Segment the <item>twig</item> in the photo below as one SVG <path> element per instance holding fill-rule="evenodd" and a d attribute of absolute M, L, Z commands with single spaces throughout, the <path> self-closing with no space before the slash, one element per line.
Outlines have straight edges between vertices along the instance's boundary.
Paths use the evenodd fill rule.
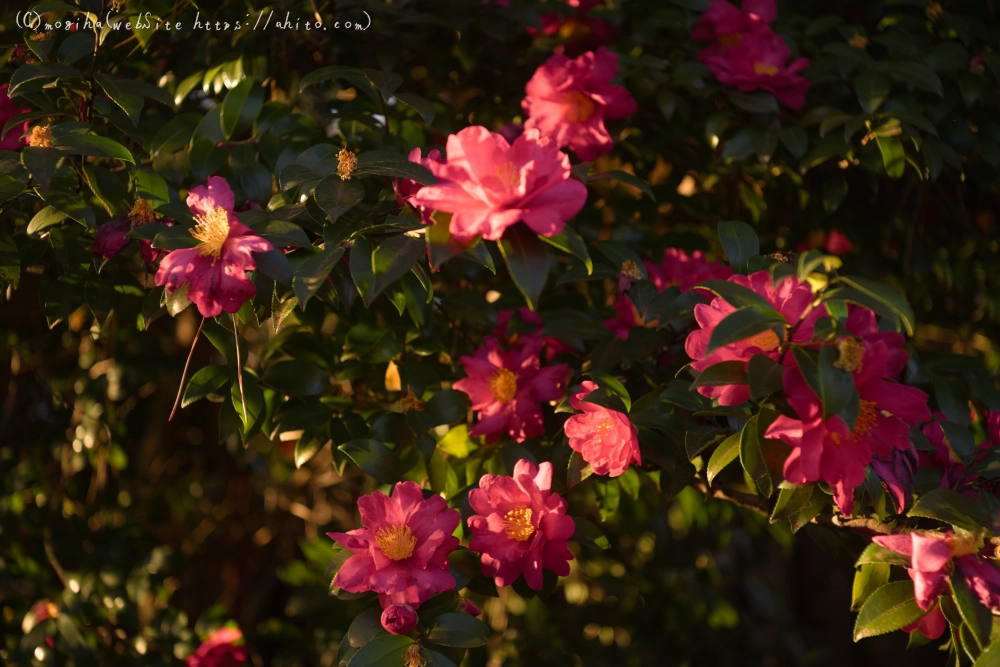
<path fill-rule="evenodd" d="M 69 581 L 65 571 L 56 556 L 53 549 L 51 531 L 47 524 L 42 531 L 44 549 L 50 564 L 53 569 L 66 588 L 72 589 L 69 584 Z"/>
<path fill-rule="evenodd" d="M 183 371 L 177 395 L 171 412 L 168 421 L 172 421 L 180 403 L 188 368 L 192 358 L 195 347 L 205 322 L 205 317 L 203 317 L 192 343 Z"/>

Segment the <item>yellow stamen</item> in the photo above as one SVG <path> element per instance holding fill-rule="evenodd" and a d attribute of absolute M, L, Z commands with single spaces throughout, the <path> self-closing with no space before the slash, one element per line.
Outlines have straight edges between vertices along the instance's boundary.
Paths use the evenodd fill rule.
<path fill-rule="evenodd" d="M 839 353 L 839 357 L 833 364 L 833 366 L 851 373 L 861 371 L 863 359 L 865 352 L 864 346 L 854 338 L 849 338 L 838 341 L 837 346 Z"/>
<path fill-rule="evenodd" d="M 338 168 L 337 172 L 342 180 L 350 180 L 351 176 L 357 169 L 357 155 L 344 147 L 338 154 Z"/>
<path fill-rule="evenodd" d="M 376 533 L 375 541 L 384 556 L 395 561 L 402 560 L 410 557 L 417 543 L 417 538 L 413 536 L 409 525 L 381 527 Z"/>
<path fill-rule="evenodd" d="M 503 185 L 507 187 L 515 187 L 519 185 L 520 181 L 520 175 L 519 170 L 515 167 L 513 163 L 508 161 L 499 165 L 495 169 L 495 173 Z"/>
<path fill-rule="evenodd" d="M 515 374 L 507 368 L 499 368 L 492 376 L 489 381 L 489 388 L 491 393 L 496 400 L 504 403 L 513 399 L 517 392 L 517 379 Z"/>
<path fill-rule="evenodd" d="M 427 665 L 427 661 L 420 655 L 420 643 L 413 643 L 407 650 L 404 655 L 404 667 L 424 667 Z"/>
<path fill-rule="evenodd" d="M 157 216 L 150 203 L 145 199 L 137 197 L 129 216 L 133 223 L 137 225 L 146 224 L 155 221 Z"/>
<path fill-rule="evenodd" d="M 531 522 L 532 516 L 532 509 L 524 505 L 520 505 L 507 512 L 504 517 L 505 524 L 504 531 L 506 535 L 519 542 L 529 540 L 535 532 L 535 528 Z"/>
<path fill-rule="evenodd" d="M 754 64 L 754 70 L 756 74 L 772 76 L 777 75 L 779 71 L 776 66 L 763 63 L 757 60 Z"/>
<path fill-rule="evenodd" d="M 195 216 L 197 224 L 190 232 L 192 236 L 200 241 L 203 246 L 200 252 L 200 256 L 211 256 L 216 259 L 220 257 L 223 246 L 228 237 L 230 229 L 228 218 L 229 214 L 224 208 L 216 206 L 208 214 Z"/>
<path fill-rule="evenodd" d="M 620 273 L 629 278 L 636 280 L 642 280 L 642 275 L 640 269 L 634 261 L 630 260 L 625 260 L 620 267 Z"/>
<path fill-rule="evenodd" d="M 857 442 L 862 437 L 866 436 L 872 432 L 877 420 L 876 402 L 862 399 L 860 402 L 860 411 L 850 436 L 851 441 Z M 836 433 L 830 433 L 831 438 L 835 444 L 840 444 L 842 438 Z"/>
<path fill-rule="evenodd" d="M 771 352 L 777 350 L 783 344 L 773 330 L 767 330 L 767 331 L 757 334 L 745 340 L 747 347 L 756 347 L 760 349 L 764 352 Z"/>
<path fill-rule="evenodd" d="M 717 41 L 721 45 L 726 47 L 738 45 L 741 42 L 742 36 L 739 32 L 734 34 L 720 36 Z"/>
<path fill-rule="evenodd" d="M 572 122 L 585 122 L 594 115 L 596 108 L 596 104 L 590 97 L 579 91 L 575 90 L 567 93 L 562 101 L 568 106 L 567 115 L 568 120 Z"/>
<path fill-rule="evenodd" d="M 29 140 L 29 145 L 33 147 L 50 147 L 53 140 L 53 136 L 49 127 L 36 126 L 33 127 Z"/>

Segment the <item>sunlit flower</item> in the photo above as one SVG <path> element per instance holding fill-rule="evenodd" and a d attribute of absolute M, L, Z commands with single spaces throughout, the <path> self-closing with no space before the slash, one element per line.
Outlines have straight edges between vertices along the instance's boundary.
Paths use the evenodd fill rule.
<path fill-rule="evenodd" d="M 248 659 L 248 653 L 246 645 L 242 643 L 243 635 L 239 629 L 224 627 L 215 631 L 186 661 L 187 667 L 239 667 L 245 664 Z"/>
<path fill-rule="evenodd" d="M 396 200 L 399 205 L 409 204 L 420 212 L 422 222 L 428 225 L 433 223 L 431 216 L 434 211 L 414 203 L 413 196 L 425 186 L 412 180 L 403 178 L 395 178 L 394 183 L 394 189 Z M 426 158 L 421 158 L 421 150 L 418 146 L 408 154 L 408 160 L 427 167 L 430 162 L 443 162 L 440 151 L 431 149 Z"/>
<path fill-rule="evenodd" d="M 624 473 L 632 463 L 641 464 L 641 455 L 636 429 L 626 414 L 583 400 L 599 387 L 591 381 L 584 381 L 581 385 L 581 391 L 571 397 L 570 402 L 573 407 L 581 412 L 570 417 L 564 424 L 564 430 L 569 440 L 569 446 L 581 455 L 595 473 L 615 477 Z"/>

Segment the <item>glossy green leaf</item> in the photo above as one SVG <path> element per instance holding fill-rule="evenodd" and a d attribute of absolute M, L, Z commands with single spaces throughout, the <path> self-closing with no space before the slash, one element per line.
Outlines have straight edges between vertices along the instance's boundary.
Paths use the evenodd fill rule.
<path fill-rule="evenodd" d="M 913 583 L 908 579 L 886 584 L 870 595 L 858 614 L 854 631 L 854 641 L 856 642 L 864 638 L 888 633 L 913 623 L 926 614 L 917 604 L 914 598 Z"/>
<path fill-rule="evenodd" d="M 335 174 L 323 179 L 317 184 L 313 193 L 317 204 L 326 212 L 332 222 L 336 222 L 341 215 L 361 202 L 365 196 L 365 188 L 359 180 L 354 179 L 344 180 Z"/>
<path fill-rule="evenodd" d="M 743 341 L 766 332 L 773 332 L 775 341 L 780 341 L 784 339 L 786 321 L 783 315 L 770 306 L 765 306 L 758 304 L 751 304 L 738 309 L 727 315 L 712 331 L 705 355 L 708 355 L 720 347 Z"/>
<path fill-rule="evenodd" d="M 918 499 L 909 513 L 910 516 L 930 518 L 949 524 L 955 527 L 975 532 L 984 528 L 992 529 L 993 522 L 991 517 L 978 502 L 959 492 L 950 489 L 938 488 L 930 491 Z"/>
<path fill-rule="evenodd" d="M 862 564 L 855 573 L 852 591 L 851 611 L 858 611 L 874 592 L 889 582 L 892 567 L 887 563 L 875 563 Z"/>
<path fill-rule="evenodd" d="M 748 263 L 751 256 L 760 255 L 760 247 L 756 233 L 750 225 L 737 221 L 720 221 L 718 228 L 718 232 L 721 243 L 734 272 L 742 274 L 748 273 Z"/>
<path fill-rule="evenodd" d="M 297 297 L 300 308 L 304 311 L 309 301 L 316 293 L 327 279 L 334 266 L 344 254 L 342 249 L 326 249 L 306 259 L 296 270 L 292 282 L 293 290 Z"/>
<path fill-rule="evenodd" d="M 706 474 L 710 485 L 713 481 L 723 469 L 738 458 L 740 454 L 740 449 L 741 437 L 740 433 L 734 433 L 727 438 L 716 448 L 708 462 Z"/>
<path fill-rule="evenodd" d="M 836 281 L 842 283 L 883 304 L 895 314 L 903 324 L 907 335 L 912 336 L 914 331 L 915 316 L 909 303 L 900 293 L 885 285 L 871 279 L 852 276 L 838 276 Z"/>
<path fill-rule="evenodd" d="M 133 156 L 126 148 L 116 141 L 103 137 L 87 134 L 71 134 L 55 139 L 52 143 L 52 147 L 56 148 L 65 153 L 83 155 L 102 158 L 111 158 L 121 160 L 126 162 L 135 163 Z"/>
<path fill-rule="evenodd" d="M 354 654 L 349 663 L 347 663 L 348 667 L 400 667 L 403 663 L 404 656 L 410 646 L 414 644 L 414 640 L 404 635 L 392 635 L 379 636 L 363 646 Z"/>
<path fill-rule="evenodd" d="M 739 455 L 742 466 L 756 486 L 761 495 L 769 497 L 773 490 L 773 483 L 764 456 L 762 449 L 763 440 L 759 424 L 760 419 L 759 415 L 754 415 L 745 425 L 740 435 Z"/>
<path fill-rule="evenodd" d="M 105 92 L 125 113 L 134 125 L 138 126 L 140 114 L 144 105 L 144 100 L 143 96 L 130 87 L 130 82 L 106 73 L 98 72 L 93 75 L 95 80 Z"/>
<path fill-rule="evenodd" d="M 371 439 L 355 439 L 340 445 L 338 449 L 343 452 L 349 457 L 366 473 L 382 483 L 388 484 L 395 482 L 398 477 L 394 471 L 396 463 L 391 449 L 381 442 Z"/>
<path fill-rule="evenodd" d="M 536 310 L 549 273 L 549 257 L 545 246 L 527 226 L 519 224 L 506 229 L 505 236 L 497 243 L 512 279 L 531 309 Z"/>
<path fill-rule="evenodd" d="M 259 82 L 252 78 L 248 78 L 243 80 L 227 94 L 221 105 L 220 114 L 220 125 L 227 139 L 237 136 L 249 129 L 259 114 L 264 102 L 264 92 Z"/>
<path fill-rule="evenodd" d="M 471 648 L 484 645 L 488 642 L 491 636 L 490 630 L 482 621 L 468 614 L 457 612 L 443 614 L 437 618 L 427 634 L 427 639 L 432 642 L 444 646 Z"/>

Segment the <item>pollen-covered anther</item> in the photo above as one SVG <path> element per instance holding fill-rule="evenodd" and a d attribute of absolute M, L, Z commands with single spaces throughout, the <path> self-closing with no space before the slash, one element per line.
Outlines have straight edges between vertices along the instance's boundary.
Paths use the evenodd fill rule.
<path fill-rule="evenodd" d="M 513 399 L 517 392 L 517 377 L 513 372 L 506 368 L 500 368 L 489 378 L 489 388 L 492 395 L 497 401 L 504 403 Z"/>
<path fill-rule="evenodd" d="M 197 224 L 190 232 L 193 237 L 201 241 L 202 246 L 200 256 L 211 256 L 217 259 L 221 256 L 222 248 L 228 237 L 230 229 L 229 220 L 229 213 L 221 207 L 214 207 L 208 214 L 195 216 Z"/>
<path fill-rule="evenodd" d="M 50 127 L 34 126 L 29 139 L 29 145 L 32 147 L 42 147 L 46 148 L 51 147 L 53 137 Z"/>
<path fill-rule="evenodd" d="M 155 212 L 150 203 L 143 198 L 137 197 L 134 205 L 128 216 L 134 224 L 138 225 L 150 223 L 155 221 L 157 217 Z"/>
<path fill-rule="evenodd" d="M 384 556 L 395 561 L 409 558 L 412 554 L 417 542 L 417 538 L 413 536 L 410 527 L 406 525 L 400 526 L 386 526 L 378 529 L 375 534 L 375 541 Z"/>
<path fill-rule="evenodd" d="M 508 511 L 504 516 L 505 525 L 504 530 L 505 534 L 516 541 L 521 542 L 530 539 L 535 532 L 535 528 L 532 522 L 532 516 L 533 512 L 531 508 L 525 505 L 520 505 Z"/>
<path fill-rule="evenodd" d="M 620 274 L 626 277 L 637 281 L 642 279 L 642 274 L 637 264 L 632 260 L 625 260 L 622 264 L 619 271 Z"/>
<path fill-rule="evenodd" d="M 338 167 L 337 172 L 342 180 L 350 180 L 351 176 L 357 169 L 357 155 L 344 147 L 338 154 Z"/>
<path fill-rule="evenodd" d="M 833 362 L 833 366 L 842 370 L 853 373 L 861 371 L 863 366 L 863 360 L 865 353 L 865 348 L 857 339 L 851 338 L 845 338 L 837 342 L 837 347 L 839 354 L 838 359 Z"/>

